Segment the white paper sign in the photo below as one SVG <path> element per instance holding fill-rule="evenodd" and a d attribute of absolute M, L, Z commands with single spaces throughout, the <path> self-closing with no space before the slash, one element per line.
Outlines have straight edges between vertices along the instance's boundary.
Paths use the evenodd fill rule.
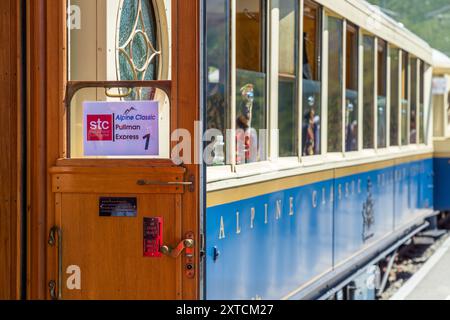
<path fill-rule="evenodd" d="M 448 83 L 447 78 L 443 77 L 435 77 L 437 78 L 433 78 L 432 89 L 433 95 L 441 95 L 446 94 L 448 86 Z"/>
<path fill-rule="evenodd" d="M 83 107 L 84 156 L 159 156 L 159 103 L 156 101 L 124 101 L 122 102 L 84 102 Z"/>

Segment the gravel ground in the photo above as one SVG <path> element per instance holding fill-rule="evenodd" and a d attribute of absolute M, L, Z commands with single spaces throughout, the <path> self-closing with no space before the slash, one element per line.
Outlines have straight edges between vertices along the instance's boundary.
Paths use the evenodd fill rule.
<path fill-rule="evenodd" d="M 400 250 L 395 263 L 390 273 L 388 285 L 380 300 L 388 300 L 410 279 L 443 244 L 450 236 L 449 232 L 437 240 L 425 237 L 416 237 L 411 244 L 405 246 Z M 450 223 L 445 225 L 445 229 L 450 230 Z"/>

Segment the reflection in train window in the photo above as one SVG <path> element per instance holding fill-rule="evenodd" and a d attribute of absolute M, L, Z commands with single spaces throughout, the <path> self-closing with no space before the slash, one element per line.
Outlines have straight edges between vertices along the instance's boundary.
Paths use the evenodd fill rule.
<path fill-rule="evenodd" d="M 74 81 L 163 80 L 170 79 L 170 44 L 171 40 L 168 20 L 171 15 L 170 1 L 158 0 L 113 0 L 103 1 L 81 0 L 71 0 L 70 5 L 78 6 L 82 12 L 81 19 L 82 29 L 70 28 L 68 32 L 67 42 L 68 52 L 68 81 Z M 72 158 L 85 158 L 85 152 L 83 144 L 84 127 L 83 122 L 84 102 L 105 101 L 148 100 L 155 100 L 159 102 L 158 116 L 159 154 L 156 158 L 169 158 L 170 152 L 170 99 L 159 90 L 153 88 L 141 87 L 128 93 L 125 89 L 117 88 L 107 91 L 95 88 L 82 90 L 76 94 L 71 102 L 70 121 L 68 131 L 70 148 L 69 152 Z M 123 157 L 132 156 L 124 153 Z M 122 96 L 119 100 L 116 95 Z"/>
<path fill-rule="evenodd" d="M 213 153 L 213 159 L 209 159 L 208 163 L 214 165 L 224 165 L 226 162 L 226 146 L 225 144 L 226 130 L 230 128 L 230 115 L 231 113 L 229 99 L 229 54 L 229 37 L 228 4 L 228 0 L 210 0 L 206 2 L 206 44 L 207 48 L 206 55 L 207 81 L 206 96 L 207 112 L 206 110 L 207 124 L 207 129 L 216 129 L 218 132 L 211 132 L 215 146 Z"/>
<path fill-rule="evenodd" d="M 400 70 L 400 50 L 391 46 L 390 51 L 390 63 L 391 67 L 390 78 L 391 79 L 390 84 L 390 146 L 399 146 L 399 101 L 400 85 L 399 87 L 400 76 L 399 78 Z"/>
<path fill-rule="evenodd" d="M 359 112 L 358 107 L 358 63 L 359 59 L 358 50 L 359 43 L 358 42 L 358 29 L 355 25 L 348 23 L 347 26 L 346 51 L 346 82 L 345 123 L 345 135 L 346 133 L 345 142 L 345 148 L 346 152 L 357 151 L 358 149 L 358 130 L 359 126 L 358 123 Z"/>
<path fill-rule="evenodd" d="M 284 0 L 279 2 L 279 79 L 278 124 L 280 137 L 279 142 L 279 153 L 280 157 L 298 156 L 298 120 L 297 85 L 297 72 L 298 22 L 298 0 Z"/>
<path fill-rule="evenodd" d="M 302 151 L 302 156 L 309 156 L 321 154 L 321 121 L 322 117 L 321 98 L 321 67 L 320 63 L 321 59 L 321 11 L 319 6 L 307 0 L 304 7 L 304 27 L 303 42 L 304 46 L 303 59 L 303 98 Z"/>
<path fill-rule="evenodd" d="M 342 118 L 343 72 L 343 20 L 328 16 L 326 24 L 328 32 L 328 105 L 328 152 L 342 152 Z"/>
<path fill-rule="evenodd" d="M 410 58 L 411 81 L 411 96 L 410 109 L 410 138 L 409 140 L 411 144 L 417 144 L 417 119 L 418 121 L 417 114 L 417 100 L 418 96 L 417 87 L 417 79 L 418 73 L 417 62 L 418 62 L 417 58 Z"/>
<path fill-rule="evenodd" d="M 377 56 L 378 76 L 378 93 L 377 101 L 378 105 L 377 108 L 378 112 L 377 125 L 377 140 L 378 148 L 383 148 L 387 147 L 387 105 L 386 101 L 387 93 L 387 42 L 381 39 L 378 39 L 378 52 Z"/>
<path fill-rule="evenodd" d="M 424 61 L 420 61 L 420 82 L 419 87 L 420 85 L 419 94 L 419 121 L 420 125 L 419 136 L 419 143 L 421 144 L 425 143 L 425 114 L 424 110 L 425 102 L 424 94 L 425 94 L 424 90 L 425 82 L 425 65 Z"/>
<path fill-rule="evenodd" d="M 236 18 L 236 122 L 236 164 L 242 164 L 266 160 L 265 135 L 262 130 L 267 130 L 266 87 L 266 75 L 264 59 L 265 55 L 264 31 L 265 1 L 259 0 L 241 0 L 236 3 L 237 7 Z"/>
<path fill-rule="evenodd" d="M 401 145 L 409 145 L 408 133 L 409 121 L 408 122 L 409 114 L 409 109 L 408 111 L 409 104 L 409 100 L 408 102 L 409 96 L 409 53 L 402 51 L 402 79 L 401 110 Z"/>
<path fill-rule="evenodd" d="M 375 98 L 374 94 L 375 82 L 375 40 L 373 36 L 365 35 L 363 36 L 364 56 L 363 64 L 364 68 L 363 102 L 364 100 L 363 107 L 363 145 L 364 149 L 374 149 L 374 125 L 375 121 L 374 112 L 374 104 Z"/>

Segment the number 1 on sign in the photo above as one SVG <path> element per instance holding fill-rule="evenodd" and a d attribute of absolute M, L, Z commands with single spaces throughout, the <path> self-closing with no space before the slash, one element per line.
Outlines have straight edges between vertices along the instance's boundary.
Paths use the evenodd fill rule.
<path fill-rule="evenodd" d="M 146 142 L 145 149 L 146 151 L 149 150 L 150 144 L 150 139 L 151 135 L 149 134 L 145 135 L 143 138 Z"/>

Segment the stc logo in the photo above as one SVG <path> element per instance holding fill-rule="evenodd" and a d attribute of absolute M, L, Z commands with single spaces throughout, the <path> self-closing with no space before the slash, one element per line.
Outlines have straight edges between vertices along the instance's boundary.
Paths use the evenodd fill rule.
<path fill-rule="evenodd" d="M 113 115 L 109 115 L 87 115 L 87 141 L 113 141 Z"/>

